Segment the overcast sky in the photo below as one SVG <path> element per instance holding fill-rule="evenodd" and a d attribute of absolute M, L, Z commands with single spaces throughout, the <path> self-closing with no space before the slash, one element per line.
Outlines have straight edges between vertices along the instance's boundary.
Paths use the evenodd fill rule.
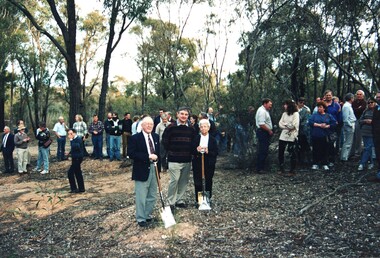
<path fill-rule="evenodd" d="M 134 60 L 137 52 L 136 39 L 126 31 L 123 36 L 122 40 L 113 54 L 111 61 L 110 80 L 117 75 L 125 77 L 128 81 L 138 81 L 140 78 L 140 73 Z M 227 19 L 230 6 L 224 1 L 220 1 L 224 3 L 223 6 L 212 9 L 205 5 L 195 6 L 190 15 L 189 21 L 184 30 L 184 36 L 190 38 L 198 38 L 202 35 L 202 31 L 206 20 L 206 15 L 213 11 L 220 13 Z M 232 29 L 233 32 L 228 34 L 228 49 L 224 65 L 224 77 L 230 72 L 234 72 L 237 68 L 235 65 L 240 48 L 237 42 L 242 29 L 240 25 L 235 25 Z M 177 5 L 171 3 L 170 8 L 170 12 L 168 6 L 163 6 L 160 9 L 161 18 L 176 24 L 183 22 L 190 8 L 182 8 L 180 12 Z M 87 13 L 97 8 L 100 9 L 102 5 L 97 1 L 91 1 L 90 5 L 88 0 L 77 0 L 77 4 L 80 8 L 79 15 L 83 17 Z M 219 57 L 220 63 L 224 51 L 225 37 L 221 34 L 221 41 L 216 38 L 211 41 L 220 44 Z M 214 56 L 214 46 L 210 46 L 209 49 L 212 50 L 207 56 Z M 155 8 L 150 17 L 158 17 L 157 10 Z M 105 49 L 99 53 L 99 58 L 103 58 Z"/>

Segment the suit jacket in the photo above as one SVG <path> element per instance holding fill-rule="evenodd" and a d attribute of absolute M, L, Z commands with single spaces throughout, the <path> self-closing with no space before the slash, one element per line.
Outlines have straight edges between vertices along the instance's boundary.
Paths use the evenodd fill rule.
<path fill-rule="evenodd" d="M 146 181 L 148 179 L 150 171 L 150 164 L 149 155 L 144 136 L 142 131 L 140 133 L 133 135 L 128 142 L 128 146 L 127 153 L 130 158 L 134 160 L 132 174 L 132 180 L 142 181 Z M 153 143 L 155 148 L 155 154 L 159 157 L 160 150 L 159 139 L 158 134 L 152 132 L 151 135 L 153 139 Z M 160 158 L 158 158 L 158 162 L 157 166 L 160 173 Z"/>
<path fill-rule="evenodd" d="M 209 135 L 208 150 L 208 154 L 205 153 L 204 156 L 205 161 L 205 165 L 211 165 L 211 166 L 215 165 L 218 153 L 218 149 L 216 140 L 210 133 Z M 194 157 L 194 160 L 200 159 L 202 154 L 197 151 L 197 147 L 199 146 L 201 135 L 197 135 L 194 139 L 192 145 L 192 149 Z"/>
<path fill-rule="evenodd" d="M 2 144 L 3 140 L 5 136 L 5 134 L 3 134 L 1 141 L 1 148 L 2 152 L 7 153 L 11 153 L 13 152 L 15 148 L 14 139 L 14 135 L 11 133 L 9 133 L 9 135 L 6 141 L 6 147 L 4 148 Z"/>

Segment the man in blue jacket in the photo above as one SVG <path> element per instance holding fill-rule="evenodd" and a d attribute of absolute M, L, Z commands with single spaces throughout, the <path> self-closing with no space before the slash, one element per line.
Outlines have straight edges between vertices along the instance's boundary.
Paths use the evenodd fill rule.
<path fill-rule="evenodd" d="M 146 227 L 153 219 L 152 215 L 157 197 L 157 179 L 155 173 L 155 167 L 154 162 L 159 162 L 159 156 L 160 151 L 159 138 L 158 134 L 152 132 L 154 125 L 153 119 L 147 115 L 141 122 L 142 131 L 139 133 L 132 136 L 128 145 L 127 153 L 130 158 L 134 160 L 132 174 L 132 178 L 135 182 L 136 214 L 136 218 L 137 222 L 140 227 Z M 160 164 L 157 164 L 157 168 L 160 170 Z"/>
<path fill-rule="evenodd" d="M 69 169 L 68 173 L 68 177 L 70 185 L 70 189 L 71 189 L 70 193 L 78 193 L 85 192 L 84 182 L 82 173 L 81 168 L 81 164 L 83 160 L 84 153 L 82 145 L 82 138 L 77 136 L 76 131 L 75 129 L 70 129 L 68 132 L 68 136 L 70 140 L 71 149 L 71 153 L 72 163 Z"/>
<path fill-rule="evenodd" d="M 13 152 L 15 148 L 14 139 L 14 135 L 10 132 L 10 128 L 6 125 L 4 128 L 4 133 L 2 137 L 2 139 L 1 150 L 3 155 L 4 161 L 4 166 L 5 168 L 4 173 L 13 173 L 14 171 L 14 165 Z"/>

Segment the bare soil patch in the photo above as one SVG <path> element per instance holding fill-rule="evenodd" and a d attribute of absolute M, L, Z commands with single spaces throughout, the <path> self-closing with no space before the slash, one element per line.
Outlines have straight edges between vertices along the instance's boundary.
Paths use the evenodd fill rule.
<path fill-rule="evenodd" d="M 285 178 L 276 174 L 276 154 L 269 160 L 273 170 L 263 175 L 256 174 L 250 169 L 237 169 L 237 161 L 228 156 L 219 157 L 214 182 L 213 209 L 209 212 L 199 211 L 191 205 L 187 208 L 178 210 L 175 215 L 177 225 L 165 230 L 157 209 L 156 214 L 159 222 L 146 229 L 141 228 L 135 223 L 134 184 L 131 180 L 131 167 L 122 162 L 96 161 L 87 158 L 83 163 L 86 191 L 82 194 L 68 194 L 69 186 L 66 174 L 71 161 L 54 162 L 55 146 L 52 150 L 51 173 L 46 175 L 31 173 L 21 176 L 15 174 L 8 176 L 0 174 L 0 257 L 260 257 L 264 256 L 277 257 L 380 257 L 380 204 L 379 200 L 380 184 L 366 182 L 364 173 L 356 171 L 356 161 L 345 164 L 337 164 L 334 170 L 327 172 L 302 169 L 295 177 Z M 193 186 L 191 178 L 186 197 L 189 203 L 193 204 Z M 168 173 L 162 175 L 165 195 L 169 177 Z M 37 152 L 33 149 L 34 166 Z"/>

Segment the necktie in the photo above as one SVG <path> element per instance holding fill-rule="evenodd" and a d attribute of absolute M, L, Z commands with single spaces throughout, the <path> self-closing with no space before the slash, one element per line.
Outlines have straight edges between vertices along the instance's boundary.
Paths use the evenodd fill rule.
<path fill-rule="evenodd" d="M 3 146 L 5 149 L 6 145 L 7 138 L 9 134 L 6 134 L 3 139 Z"/>
<path fill-rule="evenodd" d="M 150 151 L 151 154 L 155 154 L 155 150 L 151 139 L 149 134 L 148 136 L 148 140 Z"/>

